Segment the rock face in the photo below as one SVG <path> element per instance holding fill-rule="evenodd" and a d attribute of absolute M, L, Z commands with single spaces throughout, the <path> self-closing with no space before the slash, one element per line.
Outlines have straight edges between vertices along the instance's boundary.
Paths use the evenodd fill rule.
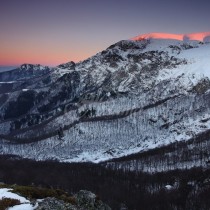
<path fill-rule="evenodd" d="M 91 209 L 100 210 L 111 210 L 111 208 L 98 199 L 96 195 L 88 191 L 82 190 L 80 192 L 76 194 L 76 197 L 75 195 L 77 205 L 82 209 L 93 210 Z"/>
<path fill-rule="evenodd" d="M 67 203 L 64 202 L 55 198 L 47 198 L 41 201 L 36 209 L 37 210 L 110 210 L 112 209 L 101 201 L 97 199 L 96 195 L 88 191 L 82 190 L 74 196 L 76 204 L 74 205 Z"/>
<path fill-rule="evenodd" d="M 57 198 L 49 198 L 51 197 L 43 199 L 41 202 L 40 201 L 37 208 L 35 209 L 38 210 L 77 210 L 77 208 L 70 204 L 64 202 L 64 201 L 56 199 Z"/>
<path fill-rule="evenodd" d="M 204 151 L 205 144 L 209 147 L 208 143 L 210 100 L 210 44 L 197 41 L 185 41 L 161 39 L 143 39 L 139 41 L 125 40 L 117 43 L 87 60 L 75 64 L 70 62 L 51 69 L 49 73 L 34 77 L 30 79 L 26 78 L 22 81 L 18 80 L 10 84 L 9 81 L 1 83 L 0 105 L 0 130 L 2 141 L 0 141 L 0 154 L 14 154 L 19 156 L 41 160 L 51 159 L 70 162 L 90 161 L 97 162 L 118 158 L 130 154 L 141 152 L 177 142 L 184 142 L 190 140 L 202 139 L 203 145 L 199 150 L 204 154 L 201 162 L 198 153 L 188 154 L 192 158 L 186 159 L 184 164 L 175 166 L 181 168 L 204 165 L 209 161 L 210 150 Z M 59 127 L 62 127 L 64 135 L 62 143 L 57 136 Z M 170 160 L 173 153 L 169 153 L 167 162 L 174 166 L 175 161 Z M 188 149 L 197 151 L 198 145 L 190 145 Z M 29 66 L 20 68 L 25 71 Z M 135 161 L 129 167 L 135 167 Z M 143 160 L 139 168 L 142 168 Z M 174 154 L 178 151 L 174 149 Z"/>

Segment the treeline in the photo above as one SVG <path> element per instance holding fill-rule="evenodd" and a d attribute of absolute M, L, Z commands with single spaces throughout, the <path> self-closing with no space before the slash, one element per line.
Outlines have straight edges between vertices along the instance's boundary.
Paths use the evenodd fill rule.
<path fill-rule="evenodd" d="M 169 170 L 183 169 L 195 167 L 210 167 L 210 161 L 210 130 L 207 130 L 187 141 L 177 141 L 168 145 L 163 146 L 152 149 L 147 151 L 129 155 L 119 158 L 113 159 L 104 163 L 104 166 L 110 168 L 114 170 L 118 169 L 122 169 L 128 171 L 141 171 L 153 173 L 154 172 L 168 171 Z"/>
<path fill-rule="evenodd" d="M 8 184 L 31 185 L 53 188 L 57 188 L 62 189 L 70 193 L 74 193 L 82 189 L 89 190 L 97 194 L 100 198 L 114 209 L 119 210 L 123 206 L 127 206 L 127 209 L 132 210 L 198 210 L 210 210 L 210 202 L 209 198 L 210 194 L 210 170 L 204 170 L 201 168 L 197 168 L 189 170 L 178 170 L 153 174 L 149 174 L 140 172 L 128 172 L 120 170 L 115 170 L 107 169 L 102 166 L 88 163 L 75 164 L 52 162 L 53 161 L 43 162 L 37 162 L 30 160 L 20 160 L 13 156 L 0 156 L 0 182 L 4 182 Z M 172 185 L 170 190 L 165 187 L 167 185 Z"/>

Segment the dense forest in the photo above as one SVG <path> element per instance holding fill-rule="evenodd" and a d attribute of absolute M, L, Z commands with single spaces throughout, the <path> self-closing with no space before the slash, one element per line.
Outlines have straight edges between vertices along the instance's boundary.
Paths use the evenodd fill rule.
<path fill-rule="evenodd" d="M 62 189 L 70 193 L 74 193 L 82 189 L 90 190 L 95 193 L 105 202 L 115 210 L 123 209 L 136 210 L 193 210 L 210 210 L 210 202 L 209 198 L 210 194 L 210 169 L 195 168 L 183 170 L 176 170 L 167 172 L 151 173 L 136 172 L 119 170 L 114 170 L 106 168 L 99 164 L 83 163 L 78 164 L 60 163 L 54 161 L 42 162 L 37 162 L 25 159 L 19 159 L 14 156 L 0 156 L 0 181 L 8 184 L 31 185 L 53 188 L 57 188 Z"/>

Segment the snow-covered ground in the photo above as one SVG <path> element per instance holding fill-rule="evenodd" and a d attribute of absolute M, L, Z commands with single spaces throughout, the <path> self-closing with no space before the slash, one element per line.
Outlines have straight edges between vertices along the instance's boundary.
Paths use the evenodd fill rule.
<path fill-rule="evenodd" d="M 9 198 L 19 200 L 21 204 L 19 205 L 18 205 L 8 208 L 8 210 L 33 210 L 39 205 L 37 204 L 34 206 L 30 204 L 30 201 L 25 198 L 14 193 L 10 192 L 13 189 L 3 188 L 1 189 L 0 190 L 0 200 L 4 198 Z"/>
<path fill-rule="evenodd" d="M 157 79 L 157 80 L 161 80 L 177 78 L 181 77 L 180 83 L 181 82 L 183 83 L 181 84 L 186 84 L 186 88 L 196 84 L 199 80 L 206 77 L 210 78 L 210 43 L 202 45 L 198 47 L 182 51 L 177 57 L 181 59 L 186 59 L 188 63 L 188 65 L 181 65 L 174 69 L 165 69 L 161 70 Z M 189 78 L 192 83 L 190 86 L 189 82 Z"/>

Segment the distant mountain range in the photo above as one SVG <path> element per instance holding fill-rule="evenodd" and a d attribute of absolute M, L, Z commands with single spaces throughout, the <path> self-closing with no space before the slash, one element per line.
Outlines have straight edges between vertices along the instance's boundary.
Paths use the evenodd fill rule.
<path fill-rule="evenodd" d="M 168 170 L 179 168 L 189 168 L 202 165 L 206 167 L 210 161 L 210 146 L 209 142 L 210 134 L 210 46 L 209 39 L 210 33 L 203 33 L 187 35 L 157 34 L 141 35 L 130 40 L 124 40 L 112 45 L 105 50 L 88 59 L 78 63 L 71 62 L 52 68 L 37 65 L 25 64 L 18 68 L 11 71 L 0 73 L 0 131 L 1 135 L 0 148 L 0 154 L 13 154 L 24 157 L 40 160 L 52 159 L 67 162 L 81 162 L 88 161 L 95 162 L 108 161 L 107 166 L 112 167 L 133 168 L 133 170 L 155 171 Z M 64 137 L 59 139 L 58 130 L 62 130 Z"/>
<path fill-rule="evenodd" d="M 18 67 L 15 66 L 0 66 L 0 72 L 11 70 L 12 70 Z"/>

